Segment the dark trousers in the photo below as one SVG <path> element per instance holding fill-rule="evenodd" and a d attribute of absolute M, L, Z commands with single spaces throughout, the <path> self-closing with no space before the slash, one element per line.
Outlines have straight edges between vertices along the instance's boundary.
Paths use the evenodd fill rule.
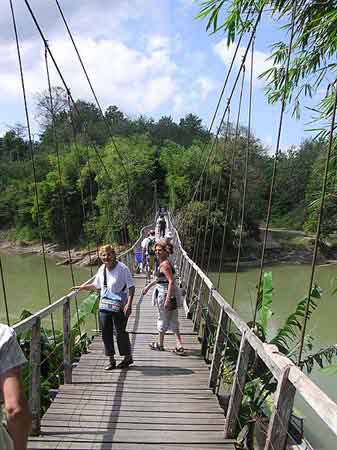
<path fill-rule="evenodd" d="M 160 235 L 161 237 L 165 237 L 166 225 L 162 225 L 164 226 L 160 226 Z"/>
<path fill-rule="evenodd" d="M 102 332 L 102 337 L 105 349 L 105 356 L 114 356 L 115 352 L 114 346 L 113 331 L 115 327 L 117 342 L 118 350 L 121 356 L 131 355 L 131 346 L 128 332 L 126 332 L 126 327 L 128 318 L 124 314 L 123 312 L 114 313 L 106 311 L 100 311 L 100 320 Z"/>

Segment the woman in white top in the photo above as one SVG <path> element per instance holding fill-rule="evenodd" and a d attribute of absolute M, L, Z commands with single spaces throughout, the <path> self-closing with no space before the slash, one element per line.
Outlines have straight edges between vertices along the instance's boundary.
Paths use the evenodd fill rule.
<path fill-rule="evenodd" d="M 99 269 L 92 284 L 88 284 L 74 287 L 75 289 L 86 290 L 100 290 L 100 303 L 99 307 L 100 321 L 102 329 L 102 337 L 105 349 L 105 355 L 109 357 L 109 363 L 103 370 L 112 370 L 116 368 L 126 368 L 133 363 L 130 340 L 126 328 L 128 318 L 132 310 L 132 305 L 135 289 L 130 271 L 127 266 L 116 259 L 116 254 L 114 248 L 110 245 L 104 245 L 99 250 L 99 255 L 103 263 Z M 113 337 L 114 328 L 115 328 L 118 348 L 120 355 L 124 357 L 123 361 L 116 366 L 115 353 Z"/>

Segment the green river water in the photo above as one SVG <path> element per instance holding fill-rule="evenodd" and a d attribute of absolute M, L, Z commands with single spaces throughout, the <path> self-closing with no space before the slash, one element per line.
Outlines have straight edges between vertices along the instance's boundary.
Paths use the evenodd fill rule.
<path fill-rule="evenodd" d="M 270 331 L 271 337 L 290 313 L 294 311 L 298 300 L 303 298 L 307 295 L 311 268 L 309 265 L 286 264 L 272 265 L 265 269 L 272 272 L 273 282 L 273 315 L 270 321 Z M 315 280 L 324 291 L 318 307 L 308 324 L 307 330 L 315 339 L 315 347 L 319 347 L 337 343 L 337 327 L 336 323 L 337 307 L 337 295 L 332 295 L 332 291 L 336 287 L 337 265 L 324 265 L 316 267 Z M 304 401 L 298 396 L 296 405 L 305 418 L 305 436 L 313 446 L 315 450 L 337 450 L 337 439 Z M 239 272 L 235 308 L 246 321 L 252 320 L 253 307 L 255 300 L 259 269 L 255 268 L 250 268 Z M 316 383 L 337 403 L 337 374 L 333 375 L 324 374 L 316 368 L 309 376 Z M 233 272 L 222 273 L 220 284 L 220 289 L 227 300 L 231 302 L 234 280 Z"/>
<path fill-rule="evenodd" d="M 12 256 L 1 255 L 2 259 L 11 321 L 17 320 L 22 310 L 27 309 L 33 312 L 47 305 L 46 286 L 42 258 L 30 255 Z M 274 314 L 271 320 L 271 332 L 274 333 L 290 312 L 294 310 L 298 300 L 306 295 L 310 272 L 310 266 L 304 265 L 291 265 L 279 264 L 266 269 L 272 271 L 274 292 L 273 297 L 273 308 Z M 337 343 L 337 328 L 336 324 L 337 304 L 337 295 L 332 296 L 332 288 L 336 287 L 337 265 L 326 265 L 317 268 L 316 279 L 319 285 L 324 291 L 320 305 L 309 323 L 309 331 L 315 338 L 315 342 L 317 346 Z M 306 436 L 316 450 L 335 450 L 337 446 L 337 440 L 320 420 L 299 398 L 297 404 L 305 418 Z M 254 268 L 240 271 L 235 307 L 242 317 L 247 320 L 251 320 L 253 305 L 255 298 L 255 288 L 259 270 Z M 48 260 L 48 269 L 53 302 L 67 293 L 72 284 L 69 267 L 57 266 L 53 260 Z M 327 375 L 315 370 L 310 376 L 333 400 L 337 402 L 337 375 Z M 221 288 L 226 298 L 230 300 L 233 287 L 233 272 L 222 273 L 221 282 Z M 75 268 L 76 283 L 84 282 L 90 275 L 90 270 Z M 5 323 L 5 312 L 3 304 L 2 290 L 0 296 L 0 320 Z M 57 326 L 61 326 L 61 311 L 55 318 Z M 44 319 L 44 324 L 49 319 Z"/>

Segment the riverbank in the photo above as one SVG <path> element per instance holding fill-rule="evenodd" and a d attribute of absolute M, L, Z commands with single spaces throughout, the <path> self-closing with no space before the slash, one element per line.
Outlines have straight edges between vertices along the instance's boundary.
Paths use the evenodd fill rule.
<path fill-rule="evenodd" d="M 276 229 L 269 230 L 269 232 L 266 244 L 265 265 L 284 264 L 311 264 L 314 250 L 315 240 L 313 236 L 309 236 L 300 231 Z M 41 244 L 37 241 L 17 240 L 19 241 L 4 240 L 0 240 L 0 252 L 9 255 L 33 254 L 42 255 L 42 249 Z M 262 247 L 262 233 L 259 241 L 251 239 L 244 241 L 243 249 L 241 253 L 240 264 L 241 267 L 255 267 L 259 266 Z M 327 239 L 320 242 L 317 254 L 317 264 L 321 265 L 328 264 L 337 264 L 337 241 L 332 239 Z M 82 267 L 86 267 L 95 266 L 99 263 L 96 249 L 89 251 L 78 248 L 74 248 L 70 251 L 72 263 Z M 54 259 L 57 265 L 65 265 L 69 264 L 69 254 L 58 244 L 52 243 L 44 244 L 47 257 Z M 230 269 L 236 266 L 236 255 L 224 256 L 223 268 Z M 119 253 L 126 250 L 127 246 L 120 246 L 115 250 Z"/>
<path fill-rule="evenodd" d="M 0 243 L 0 252 L 7 255 L 42 255 L 43 253 L 41 244 L 35 241 L 27 241 L 23 240 L 15 241 L 2 240 Z M 97 250 L 95 249 L 89 252 L 84 250 L 74 248 L 70 250 L 70 255 L 72 263 L 82 267 L 87 267 L 94 266 L 98 264 Z M 45 246 L 45 253 L 47 257 L 55 260 L 57 265 L 69 265 L 70 260 L 68 251 L 61 248 L 58 244 L 52 243 L 47 243 Z"/>

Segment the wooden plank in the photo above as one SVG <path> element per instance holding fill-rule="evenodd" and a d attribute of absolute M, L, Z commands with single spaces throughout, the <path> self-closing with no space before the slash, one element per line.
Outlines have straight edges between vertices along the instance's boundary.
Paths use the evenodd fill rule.
<path fill-rule="evenodd" d="M 30 346 L 30 364 L 31 372 L 30 387 L 29 402 L 32 415 L 32 435 L 38 435 L 40 432 L 40 419 L 41 397 L 40 369 L 41 365 L 41 321 L 38 317 L 35 324 L 32 329 L 32 334 Z"/>
<path fill-rule="evenodd" d="M 243 396 L 244 389 L 247 372 L 249 361 L 249 357 L 251 353 L 251 347 L 244 334 L 242 336 L 238 358 L 236 368 L 235 374 L 232 387 L 228 408 L 226 416 L 225 427 L 225 438 L 231 438 L 235 436 L 237 422 L 238 420 L 239 412 Z"/>
<path fill-rule="evenodd" d="M 63 346 L 64 356 L 63 354 L 64 362 L 64 384 L 72 384 L 72 375 L 71 354 L 70 323 L 71 318 L 70 317 L 70 304 L 68 300 L 63 306 Z"/>
<path fill-rule="evenodd" d="M 139 430 L 121 430 L 117 428 L 110 430 L 98 430 L 90 434 L 84 426 L 79 434 L 77 431 L 68 431 L 68 429 L 60 430 L 47 429 L 44 433 L 50 442 L 59 442 L 70 440 L 74 442 L 88 441 L 93 442 L 131 442 L 135 444 L 142 444 L 146 443 L 153 444 L 195 444 L 202 443 L 219 444 L 224 442 L 223 433 L 215 431 L 211 432 L 195 431 L 188 432 L 176 430 L 174 432 L 166 431 L 146 430 L 144 433 Z"/>
<path fill-rule="evenodd" d="M 296 390 L 289 380 L 289 374 L 291 366 L 287 366 L 284 371 L 281 378 L 278 382 L 277 390 L 275 395 L 272 413 L 268 429 L 267 438 L 264 450 L 284 450 L 288 435 L 288 430 L 289 422 L 293 407 Z"/>
<path fill-rule="evenodd" d="M 36 439 L 32 442 L 30 442 L 28 448 L 31 450 L 50 449 L 67 450 L 71 449 L 74 450 L 187 450 L 191 450 L 190 444 L 176 444 L 170 445 L 169 443 L 163 444 L 152 444 L 138 443 L 136 447 L 134 443 L 117 443 L 105 442 L 97 443 L 89 441 L 90 442 L 79 442 L 65 441 L 58 443 L 45 441 L 41 441 Z M 195 450 L 235 450 L 234 441 L 225 441 L 221 444 L 194 444 L 192 448 Z"/>

